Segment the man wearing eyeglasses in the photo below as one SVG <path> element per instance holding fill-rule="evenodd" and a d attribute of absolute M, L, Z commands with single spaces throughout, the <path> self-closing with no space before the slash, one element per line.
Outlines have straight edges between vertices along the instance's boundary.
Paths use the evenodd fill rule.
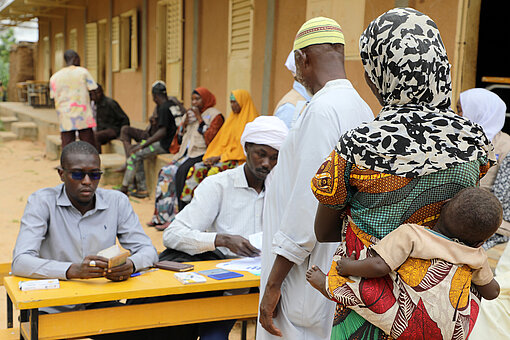
<path fill-rule="evenodd" d="M 63 183 L 55 187 L 38 190 L 29 197 L 21 222 L 20 229 L 13 254 L 12 271 L 14 275 L 33 278 L 82 279 L 105 277 L 113 281 L 123 281 L 128 279 L 132 273 L 151 266 L 159 259 L 150 239 L 144 232 L 127 196 L 117 191 L 97 188 L 101 175 L 99 154 L 94 146 L 86 142 L 76 141 L 63 148 L 58 173 Z M 100 251 L 116 244 L 117 237 L 122 246 L 132 253 L 124 264 L 107 270 L 107 259 L 96 255 Z M 72 306 L 62 306 L 53 311 L 69 310 Z"/>

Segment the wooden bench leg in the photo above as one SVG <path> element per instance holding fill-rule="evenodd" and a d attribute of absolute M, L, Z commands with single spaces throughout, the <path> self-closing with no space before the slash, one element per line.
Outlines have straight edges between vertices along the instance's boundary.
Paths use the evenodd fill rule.
<path fill-rule="evenodd" d="M 35 309 L 31 309 L 29 313 L 30 327 L 30 339 L 33 340 L 38 340 L 38 336 L 39 320 L 39 312 L 37 308 Z"/>
<path fill-rule="evenodd" d="M 23 340 L 24 338 L 22 335 L 22 328 L 21 326 L 22 322 L 27 322 L 29 319 L 29 314 L 28 310 L 20 310 L 19 318 L 20 328 L 20 340 Z"/>
<path fill-rule="evenodd" d="M 7 304 L 7 328 L 13 328 L 13 308 L 12 301 L 10 298 L 8 294 L 6 294 L 7 296 L 6 300 Z"/>
<path fill-rule="evenodd" d="M 246 340 L 247 338 L 247 321 L 242 321 L 241 338 L 241 340 Z"/>

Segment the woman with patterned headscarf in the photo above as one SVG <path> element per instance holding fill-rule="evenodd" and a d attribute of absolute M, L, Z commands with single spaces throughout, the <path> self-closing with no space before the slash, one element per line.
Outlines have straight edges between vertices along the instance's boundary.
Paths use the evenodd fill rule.
<path fill-rule="evenodd" d="M 196 164 L 189 170 L 185 186 L 182 192 L 179 204 L 179 209 L 181 209 L 192 200 L 194 189 L 198 186 L 201 181 L 209 175 L 215 174 L 222 171 L 233 168 L 245 162 L 246 158 L 243 147 L 240 142 L 240 139 L 246 124 L 252 121 L 259 115 L 248 91 L 240 89 L 232 91 L 230 98 L 230 102 L 232 110 L 222 127 L 216 136 L 208 146 L 202 162 Z"/>
<path fill-rule="evenodd" d="M 220 129 L 224 122 L 224 118 L 220 111 L 215 108 L 216 102 L 215 96 L 207 89 L 203 87 L 198 87 L 192 92 L 191 99 L 192 106 L 186 113 L 185 118 L 178 128 L 177 134 L 177 138 L 180 145 L 179 150 L 175 155 L 172 162 L 160 170 L 156 187 L 156 195 L 154 215 L 148 225 L 154 226 L 159 230 L 164 230 L 173 219 L 178 210 L 178 199 L 182 192 L 188 171 L 195 164 L 201 161 L 206 150 Z"/>
<path fill-rule="evenodd" d="M 338 302 L 340 298 L 345 304 L 337 304 L 331 339 L 384 339 L 388 338 L 465 339 L 475 321 L 480 300 L 471 290 L 471 270 L 445 261 L 410 259 L 389 275 L 382 278 L 358 280 L 357 286 L 348 278 L 339 276 L 336 270 L 336 261 L 352 255 L 357 259 L 368 257 L 368 248 L 403 223 L 410 223 L 431 227 L 436 223 L 442 205 L 463 188 L 475 186 L 495 161 L 493 147 L 481 128 L 451 111 L 451 91 L 450 64 L 436 24 L 427 16 L 413 9 L 398 8 L 388 11 L 370 23 L 360 38 L 360 49 L 367 82 L 383 107 L 376 119 L 344 134 L 312 180 L 312 189 L 319 202 L 315 223 L 316 237 L 321 242 L 344 241 L 336 252 L 326 282 L 330 297 Z"/>

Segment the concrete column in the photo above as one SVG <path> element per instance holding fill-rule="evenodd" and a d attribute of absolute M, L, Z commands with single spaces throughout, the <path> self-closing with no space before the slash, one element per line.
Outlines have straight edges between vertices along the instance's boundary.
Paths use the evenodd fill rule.
<path fill-rule="evenodd" d="M 198 64 L 198 50 L 199 28 L 199 12 L 200 0 L 193 0 L 193 19 L 192 56 L 191 84 L 191 90 L 196 89 L 198 80 L 197 74 Z"/>
<path fill-rule="evenodd" d="M 148 121 L 147 112 L 147 44 L 148 35 L 147 32 L 147 0 L 143 0 L 142 5 L 141 21 L 142 33 L 142 42 L 141 46 L 142 50 L 141 60 L 142 66 L 142 94 L 141 92 L 142 100 L 142 117 L 144 121 Z"/>
<path fill-rule="evenodd" d="M 107 70 L 108 74 L 107 87 L 107 95 L 110 97 L 114 96 L 113 95 L 113 90 L 112 88 L 113 84 L 112 59 L 112 47 L 111 43 L 112 39 L 112 28 L 113 6 L 113 0 L 109 0 L 108 17 L 108 32 L 110 45 L 109 48 L 109 57 L 107 61 Z"/>
<path fill-rule="evenodd" d="M 271 88 L 271 81 L 272 59 L 273 50 L 274 32 L 275 8 L 275 1 L 271 0 L 267 0 L 266 35 L 265 43 L 264 64 L 262 88 L 262 97 L 261 114 L 265 115 L 269 114 L 269 100 Z"/>

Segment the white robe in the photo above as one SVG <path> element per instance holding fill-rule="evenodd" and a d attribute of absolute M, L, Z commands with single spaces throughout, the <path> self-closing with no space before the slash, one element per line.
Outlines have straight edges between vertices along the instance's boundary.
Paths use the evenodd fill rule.
<path fill-rule="evenodd" d="M 468 340 L 483 340 L 490 339 L 494 340 L 503 339 L 508 339 L 510 332 L 510 244 L 509 242 L 499 260 L 496 270 L 495 280 L 500 284 L 500 294 L 495 300 L 482 300 L 477 320 Z"/>
<path fill-rule="evenodd" d="M 261 299 L 276 255 L 280 255 L 295 263 L 282 285 L 277 317 L 273 319 L 275 326 L 282 331 L 284 339 L 330 339 L 335 304 L 324 297 L 306 281 L 305 273 L 313 265 L 319 266 L 324 272 L 328 271 L 337 243 L 317 243 L 314 231 L 314 221 L 318 203 L 311 190 L 310 183 L 317 170 L 334 148 L 343 133 L 373 119 L 372 112 L 347 79 L 337 79 L 329 82 L 313 96 L 310 102 L 297 119 L 280 150 L 277 166 L 272 170 L 270 182 L 266 181 L 266 197 L 263 218 L 263 236 L 261 290 Z M 270 334 L 258 324 L 257 339 L 281 339 Z"/>

